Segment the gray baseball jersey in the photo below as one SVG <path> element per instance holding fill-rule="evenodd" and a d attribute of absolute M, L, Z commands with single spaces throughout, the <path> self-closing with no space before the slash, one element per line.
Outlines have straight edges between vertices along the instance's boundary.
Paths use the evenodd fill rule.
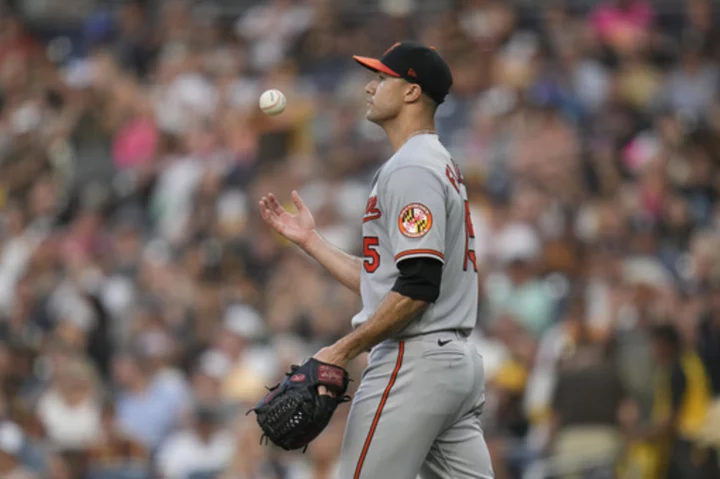
<path fill-rule="evenodd" d="M 461 173 L 448 152 L 435 134 L 422 134 L 410 138 L 383 166 L 374 179 L 371 193 L 363 219 L 363 247 L 364 261 L 361 276 L 361 293 L 363 308 L 353 319 L 352 324 L 356 327 L 368 319 L 377 309 L 382 299 L 392 288 L 399 275 L 396 264 L 403 259 L 417 257 L 431 257 L 444 262 L 439 298 L 420 317 L 415 319 L 401 334 L 408 335 L 456 329 L 468 332 L 475 326 L 478 300 L 478 282 L 474 246 L 474 235 L 466 192 Z"/>

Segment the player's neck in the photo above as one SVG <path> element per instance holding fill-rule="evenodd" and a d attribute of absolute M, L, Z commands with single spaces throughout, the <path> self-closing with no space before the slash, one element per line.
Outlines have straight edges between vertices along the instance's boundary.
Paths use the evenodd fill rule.
<path fill-rule="evenodd" d="M 392 122 L 383 126 L 394 151 L 398 151 L 409 139 L 420 134 L 435 133 L 436 131 L 433 119 L 427 119 L 410 121 L 404 122 L 400 116 Z"/>

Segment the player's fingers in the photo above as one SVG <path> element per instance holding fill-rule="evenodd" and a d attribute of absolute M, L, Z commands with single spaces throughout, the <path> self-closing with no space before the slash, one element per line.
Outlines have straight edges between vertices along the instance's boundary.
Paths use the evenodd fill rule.
<path fill-rule="evenodd" d="M 263 197 L 258 201 L 260 211 L 264 218 L 269 211 L 269 207 L 268 203 L 267 198 Z"/>
<path fill-rule="evenodd" d="M 267 198 L 263 198 L 259 203 L 261 216 L 267 222 L 274 225 L 277 218 L 275 214 L 268 204 Z"/>
<path fill-rule="evenodd" d="M 302 211 L 307 210 L 307 208 L 304 202 L 297 191 L 293 190 L 291 194 L 292 199 L 294 204 L 299 212 Z"/>
<path fill-rule="evenodd" d="M 282 224 L 278 218 L 273 211 L 269 209 L 266 205 L 261 205 L 261 215 L 264 220 L 267 223 L 278 232 L 281 232 L 282 228 Z"/>
<path fill-rule="evenodd" d="M 259 203 L 259 208 L 261 216 L 265 221 L 269 221 L 269 216 L 270 212 L 265 203 L 261 200 Z"/>
<path fill-rule="evenodd" d="M 328 390 L 325 386 L 321 385 L 319 385 L 318 388 L 318 393 L 321 395 L 325 395 L 334 396 L 334 394 Z"/>
<path fill-rule="evenodd" d="M 283 208 L 272 193 L 271 192 L 268 196 L 268 201 L 269 207 L 275 214 L 279 216 L 285 212 L 284 208 Z"/>

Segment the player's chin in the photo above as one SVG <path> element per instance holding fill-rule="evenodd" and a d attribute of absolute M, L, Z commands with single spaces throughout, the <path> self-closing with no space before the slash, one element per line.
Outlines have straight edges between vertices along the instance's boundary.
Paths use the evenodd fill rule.
<path fill-rule="evenodd" d="M 380 123 L 384 120 L 386 115 L 383 115 L 379 112 L 375 110 L 372 107 L 366 111 L 366 119 L 371 122 L 376 123 Z"/>

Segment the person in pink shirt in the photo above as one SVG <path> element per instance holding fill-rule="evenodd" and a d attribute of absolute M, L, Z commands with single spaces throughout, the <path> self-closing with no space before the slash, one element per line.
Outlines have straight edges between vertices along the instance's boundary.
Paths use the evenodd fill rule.
<path fill-rule="evenodd" d="M 590 18 L 592 27 L 599 41 L 619 52 L 626 52 L 630 50 L 635 50 L 646 43 L 654 15 L 651 4 L 645 0 L 615 0 L 600 5 L 594 10 Z"/>
<path fill-rule="evenodd" d="M 115 138 L 113 145 L 113 156 L 116 166 L 120 169 L 133 168 L 144 164 L 153 160 L 156 154 L 159 140 L 155 123 L 149 118 L 140 117 L 130 121 L 119 130 Z"/>

